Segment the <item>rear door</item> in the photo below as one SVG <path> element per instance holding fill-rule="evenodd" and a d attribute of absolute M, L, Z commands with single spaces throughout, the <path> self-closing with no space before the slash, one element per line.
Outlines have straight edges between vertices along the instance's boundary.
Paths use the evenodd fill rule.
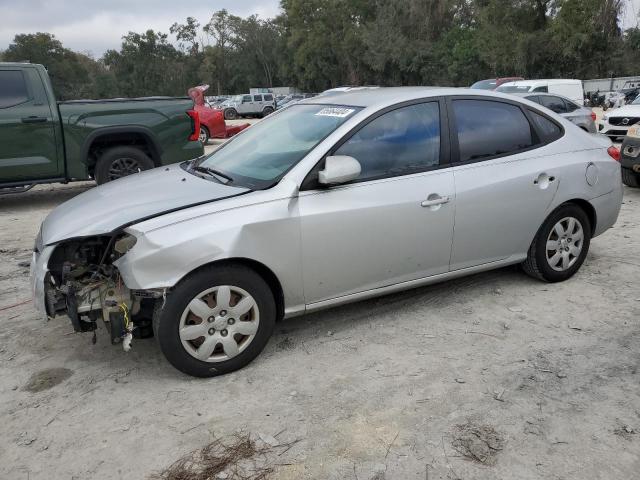
<path fill-rule="evenodd" d="M 530 122 L 529 110 L 507 100 L 485 100 L 467 97 L 454 97 L 448 101 L 451 123 L 453 172 L 456 188 L 456 210 L 451 262 L 451 271 L 498 261 L 525 253 L 533 237 L 545 218 L 546 212 L 557 190 L 559 181 L 554 159 L 548 155 L 549 149 L 545 147 L 546 142 Z M 543 116 L 542 118 L 560 131 L 559 127 Z"/>
<path fill-rule="evenodd" d="M 6 183 L 60 177 L 63 169 L 58 154 L 55 133 L 55 127 L 58 120 L 57 112 L 52 112 L 45 90 L 43 80 L 35 67 L 16 67 L 8 65 L 0 67 L 0 146 L 0 183 Z"/>
<path fill-rule="evenodd" d="M 360 162 L 362 170 L 359 178 L 351 183 L 328 188 L 316 185 L 317 173 L 323 166 L 321 161 L 304 182 L 298 199 L 302 234 L 303 279 L 306 303 L 310 305 L 331 299 L 448 272 L 455 206 L 453 175 L 444 162 L 448 155 L 448 136 L 440 112 L 444 110 L 444 102 L 431 101 L 393 108 L 371 119 L 337 145 L 329 154 L 351 156 Z"/>

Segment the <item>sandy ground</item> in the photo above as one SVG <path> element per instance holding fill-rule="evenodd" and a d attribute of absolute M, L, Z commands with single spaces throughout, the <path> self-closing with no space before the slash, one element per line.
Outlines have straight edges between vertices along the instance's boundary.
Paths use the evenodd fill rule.
<path fill-rule="evenodd" d="M 31 307 L 27 265 L 40 220 L 55 206 L 88 188 L 90 183 L 67 186 L 41 186 L 26 194 L 0 196 L 0 479 L 143 479 L 215 437 L 226 437 L 240 431 L 264 437 L 274 446 L 268 457 L 275 479 L 577 479 L 636 479 L 640 471 L 640 331 L 640 190 L 627 189 L 618 225 L 593 241 L 585 265 L 571 281 L 553 285 L 539 283 L 511 267 L 282 322 L 263 354 L 247 368 L 223 377 L 200 381 L 180 374 L 163 359 L 153 339 L 137 341 L 129 354 L 111 345 L 102 326 L 95 346 L 89 334 L 74 334 L 68 321 L 59 318 L 46 324 Z M 476 454 L 484 463 L 467 459 L 463 454 Z M 291 448 L 276 447 L 297 440 Z"/>

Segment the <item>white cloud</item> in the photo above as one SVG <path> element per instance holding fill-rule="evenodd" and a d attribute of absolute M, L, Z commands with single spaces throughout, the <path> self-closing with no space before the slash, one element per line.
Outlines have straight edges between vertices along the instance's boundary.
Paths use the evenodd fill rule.
<path fill-rule="evenodd" d="M 193 16 L 202 24 L 207 23 L 214 11 L 226 8 L 230 13 L 244 17 L 256 13 L 262 18 L 274 17 L 279 11 L 279 0 L 219 0 L 215 2 L 178 2 L 172 0 L 27 0 L 22 2 L 13 0 L 0 0 L 0 49 L 6 48 L 17 33 L 49 32 L 54 34 L 66 47 L 79 51 L 88 51 L 99 57 L 107 49 L 120 47 L 122 36 L 130 31 L 143 32 L 150 28 L 167 33 L 174 22 L 183 22 L 187 16 Z"/>

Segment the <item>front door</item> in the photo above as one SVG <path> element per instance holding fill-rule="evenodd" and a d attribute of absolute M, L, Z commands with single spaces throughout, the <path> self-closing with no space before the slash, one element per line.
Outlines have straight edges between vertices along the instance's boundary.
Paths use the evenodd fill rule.
<path fill-rule="evenodd" d="M 454 161 L 453 172 L 456 188 L 456 205 L 455 228 L 450 269 L 456 270 L 489 263 L 525 254 L 536 232 L 544 221 L 547 209 L 551 203 L 560 183 L 556 158 L 545 155 L 549 149 L 538 136 L 521 107 L 505 101 L 459 99 L 451 102 Z M 547 121 L 551 130 L 556 125 L 545 117 L 538 115 L 538 121 Z"/>
<path fill-rule="evenodd" d="M 36 68 L 17 68 L 9 66 L 0 66 L 0 146 L 0 184 L 56 177 L 60 175 L 59 161 L 55 132 L 55 123 L 57 119 L 51 111 L 42 80 Z"/>
<path fill-rule="evenodd" d="M 440 104 L 436 101 L 406 106 L 389 111 L 373 119 L 333 150 L 332 155 L 349 155 L 360 162 L 362 170 L 359 178 L 351 183 L 330 188 L 304 187 L 299 196 L 303 252 L 303 280 L 306 303 L 311 304 L 351 294 L 448 272 L 455 206 L 453 173 L 441 164 L 442 151 L 441 132 Z"/>

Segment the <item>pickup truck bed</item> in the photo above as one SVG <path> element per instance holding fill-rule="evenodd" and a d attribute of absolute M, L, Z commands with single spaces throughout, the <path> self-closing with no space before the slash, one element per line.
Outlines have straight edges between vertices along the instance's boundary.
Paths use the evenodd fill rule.
<path fill-rule="evenodd" d="M 142 170 L 203 156 L 203 145 L 198 141 L 199 121 L 190 98 L 155 97 L 128 99 L 55 101 L 47 73 L 42 65 L 0 63 L 0 169 L 0 188 L 14 187 L 25 189 L 37 183 L 66 182 L 93 178 L 102 183 Z"/>

